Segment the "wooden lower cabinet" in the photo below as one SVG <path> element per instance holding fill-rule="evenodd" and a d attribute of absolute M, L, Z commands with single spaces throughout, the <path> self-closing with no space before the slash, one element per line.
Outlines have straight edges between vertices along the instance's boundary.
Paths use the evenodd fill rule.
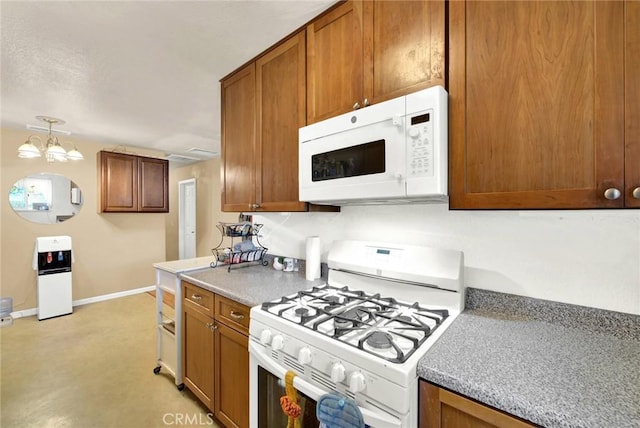
<path fill-rule="evenodd" d="M 505 428 L 528 428 L 537 426 L 515 417 L 439 387 L 425 381 L 420 381 L 420 395 L 419 428 L 488 428 L 492 427 Z"/>
<path fill-rule="evenodd" d="M 248 336 L 241 333 L 219 322 L 215 331 L 215 341 L 217 345 L 215 349 L 215 417 L 228 427 L 249 427 L 249 365 Z"/>
<path fill-rule="evenodd" d="M 249 424 L 249 358 L 248 345 L 249 307 L 191 284 L 183 280 L 183 349 L 184 383 L 211 411 L 219 422 L 228 428 L 247 428 Z"/>
<path fill-rule="evenodd" d="M 214 335 L 212 331 L 213 319 L 202 313 L 186 298 L 183 307 L 183 345 L 184 383 L 209 409 L 213 410 L 214 398 L 214 368 L 213 364 L 214 354 Z"/>

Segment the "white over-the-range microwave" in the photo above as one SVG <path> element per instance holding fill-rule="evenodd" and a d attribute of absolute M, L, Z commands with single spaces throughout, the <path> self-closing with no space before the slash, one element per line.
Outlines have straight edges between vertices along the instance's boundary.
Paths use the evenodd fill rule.
<path fill-rule="evenodd" d="M 436 86 L 312 124 L 299 129 L 299 200 L 319 204 L 344 205 L 422 202 L 431 201 L 442 202 L 447 200 L 447 149 L 448 141 L 447 124 L 448 110 L 447 93 L 443 87 Z"/>

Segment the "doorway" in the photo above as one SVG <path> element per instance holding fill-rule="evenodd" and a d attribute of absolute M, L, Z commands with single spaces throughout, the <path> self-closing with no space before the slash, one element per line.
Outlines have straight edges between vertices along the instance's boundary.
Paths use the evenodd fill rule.
<path fill-rule="evenodd" d="M 179 259 L 188 259 L 196 257 L 196 181 L 194 177 L 193 179 L 183 180 L 178 182 L 179 188 Z"/>

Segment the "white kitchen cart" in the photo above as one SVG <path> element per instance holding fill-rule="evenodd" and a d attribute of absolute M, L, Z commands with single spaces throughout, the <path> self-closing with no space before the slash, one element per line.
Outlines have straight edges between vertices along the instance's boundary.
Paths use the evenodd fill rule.
<path fill-rule="evenodd" d="M 163 368 L 174 377 L 176 386 L 180 391 L 184 390 L 182 355 L 182 295 L 180 274 L 186 272 L 209 268 L 214 258 L 212 256 L 164 262 L 152 264 L 156 271 L 156 318 L 157 340 L 157 360 L 153 372 L 158 375 Z M 164 302 L 165 293 L 173 294 L 174 298 L 174 311 L 169 311 Z"/>

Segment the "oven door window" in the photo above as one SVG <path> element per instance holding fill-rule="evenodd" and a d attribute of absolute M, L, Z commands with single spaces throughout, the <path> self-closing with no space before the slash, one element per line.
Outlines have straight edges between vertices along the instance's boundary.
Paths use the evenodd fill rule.
<path fill-rule="evenodd" d="M 278 378 L 273 375 L 263 368 L 258 366 L 258 426 L 262 428 L 287 427 L 288 417 L 284 414 L 280 405 L 280 397 L 286 395 L 285 387 Z M 316 402 L 305 395 L 298 391 L 299 402 L 302 412 L 300 419 L 300 428 L 319 428 L 319 423 L 316 416 Z"/>
<path fill-rule="evenodd" d="M 321 181 L 381 173 L 384 173 L 386 169 L 385 160 L 385 139 L 375 141 L 317 154 L 312 155 L 312 182 Z"/>

